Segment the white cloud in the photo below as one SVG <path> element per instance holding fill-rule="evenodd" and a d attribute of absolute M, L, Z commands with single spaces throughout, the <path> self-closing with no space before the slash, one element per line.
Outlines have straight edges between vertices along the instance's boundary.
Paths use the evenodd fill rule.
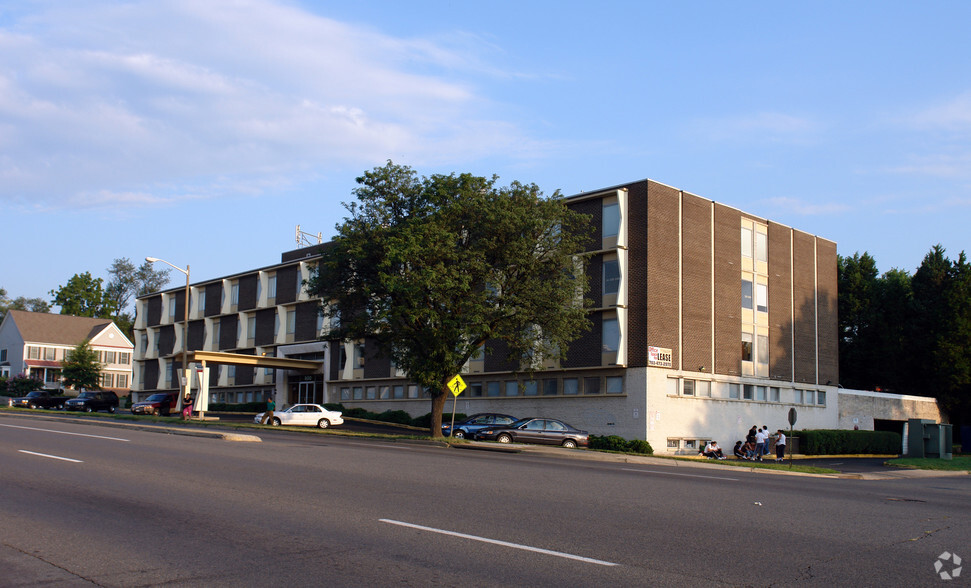
<path fill-rule="evenodd" d="M 919 112 L 910 119 L 910 123 L 920 129 L 937 129 L 947 131 L 967 132 L 971 130 L 971 90 L 954 98 L 931 107 Z"/>
<path fill-rule="evenodd" d="M 500 152 L 529 154 L 536 145 L 512 122 L 497 119 L 493 106 L 463 76 L 473 80 L 485 70 L 476 52 L 486 46 L 467 36 L 458 40 L 402 39 L 312 14 L 295 7 L 266 0 L 214 1 L 172 0 L 165 2 L 82 2 L 38 4 L 38 10 L 0 30 L 0 201 L 31 199 L 44 206 L 120 205 L 133 206 L 163 202 L 186 193 L 215 196 L 232 184 L 277 185 L 328 168 L 347 166 L 356 169 L 391 158 L 414 164 L 432 164 L 459 158 L 475 159 Z M 179 190 L 157 189 L 168 182 L 186 186 Z"/>

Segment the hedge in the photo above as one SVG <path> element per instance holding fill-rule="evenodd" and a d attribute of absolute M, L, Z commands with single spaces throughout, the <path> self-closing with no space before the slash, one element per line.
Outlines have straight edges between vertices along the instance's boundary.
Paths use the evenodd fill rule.
<path fill-rule="evenodd" d="M 653 454 L 653 449 L 649 443 L 645 440 L 638 439 L 628 440 L 616 435 L 605 436 L 589 435 L 589 449 L 623 452 L 626 453 Z"/>
<path fill-rule="evenodd" d="M 853 430 L 804 430 L 793 432 L 799 439 L 799 451 L 805 455 L 873 454 L 901 454 L 902 438 L 897 432 Z"/>

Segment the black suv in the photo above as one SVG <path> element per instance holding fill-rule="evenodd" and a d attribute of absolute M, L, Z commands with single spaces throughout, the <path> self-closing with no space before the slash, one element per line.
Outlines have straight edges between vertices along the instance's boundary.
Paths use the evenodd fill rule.
<path fill-rule="evenodd" d="M 91 391 L 87 392 L 83 392 L 76 398 L 70 399 L 66 401 L 64 406 L 65 410 L 73 410 L 90 412 L 106 410 L 110 413 L 114 413 L 119 404 L 119 400 L 116 394 L 110 391 Z"/>

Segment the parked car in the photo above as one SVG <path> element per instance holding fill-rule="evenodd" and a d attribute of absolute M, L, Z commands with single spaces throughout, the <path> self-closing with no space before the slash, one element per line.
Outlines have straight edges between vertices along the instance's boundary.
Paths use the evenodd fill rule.
<path fill-rule="evenodd" d="M 11 405 L 15 407 L 22 407 L 34 409 L 38 408 L 53 409 L 62 409 L 69 397 L 63 396 L 53 396 L 46 390 L 28 392 L 27 396 L 13 399 Z"/>
<path fill-rule="evenodd" d="M 454 424 L 454 431 L 450 422 L 442 424 L 442 431 L 444 436 L 452 436 L 459 439 L 467 437 L 471 438 L 473 433 L 486 427 L 495 425 L 498 426 L 510 425 L 518 419 L 509 415 L 494 413 L 476 413 Z"/>
<path fill-rule="evenodd" d="M 577 429 L 562 421 L 553 419 L 532 417 L 519 420 L 509 425 L 488 427 L 481 429 L 474 434 L 474 440 L 493 440 L 503 443 L 527 443 L 561 445 L 568 448 L 583 447 L 588 445 L 588 432 Z"/>
<path fill-rule="evenodd" d="M 274 426 L 286 425 L 291 426 L 314 426 L 324 429 L 332 425 L 338 425 L 343 424 L 342 413 L 338 411 L 330 411 L 317 404 L 296 404 L 283 411 L 273 411 L 273 416 L 269 423 Z M 255 423 L 261 423 L 265 413 L 259 413 L 254 418 Z"/>
<path fill-rule="evenodd" d="M 106 410 L 110 413 L 114 413 L 119 404 L 119 400 L 116 394 L 110 391 L 87 391 L 80 393 L 78 397 L 67 400 L 64 405 L 65 410 L 75 410 L 89 412 Z"/>
<path fill-rule="evenodd" d="M 172 393 L 157 393 L 148 397 L 145 401 L 134 403 L 131 408 L 132 414 L 147 414 L 159 416 L 168 416 L 177 408 L 177 395 Z"/>

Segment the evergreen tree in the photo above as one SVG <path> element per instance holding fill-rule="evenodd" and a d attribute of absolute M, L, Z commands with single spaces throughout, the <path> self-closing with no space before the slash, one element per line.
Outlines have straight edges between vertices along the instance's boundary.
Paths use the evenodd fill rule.
<path fill-rule="evenodd" d="M 91 348 L 88 340 L 84 340 L 71 350 L 62 364 L 61 376 L 65 385 L 77 389 L 100 389 L 102 364 L 98 362 L 98 353 Z"/>

